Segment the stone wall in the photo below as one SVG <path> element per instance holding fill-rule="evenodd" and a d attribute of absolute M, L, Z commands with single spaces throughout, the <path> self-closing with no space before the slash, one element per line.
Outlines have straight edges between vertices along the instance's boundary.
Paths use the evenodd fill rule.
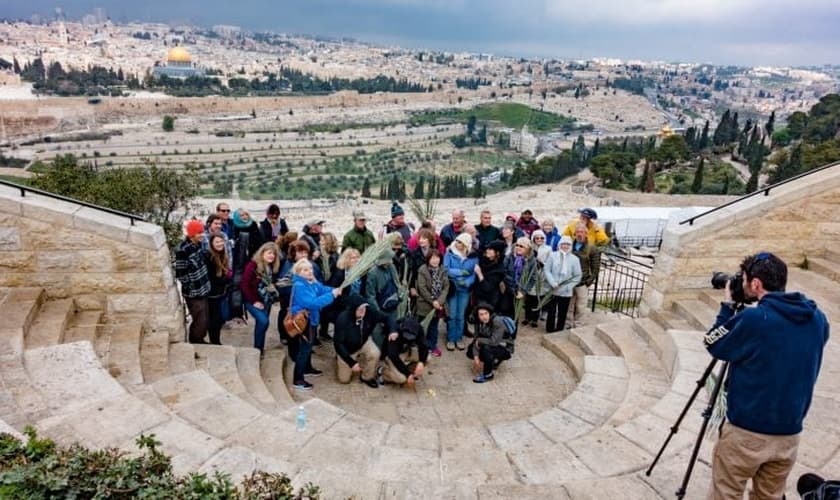
<path fill-rule="evenodd" d="M 840 249 L 840 162 L 832 167 L 773 189 L 767 196 L 757 195 L 697 220 L 693 225 L 673 225 L 666 229 L 661 250 L 645 291 L 641 313 L 646 314 L 652 310 L 670 307 L 672 300 L 688 297 L 696 297 L 697 291 L 709 287 L 710 278 L 713 271 L 735 272 L 744 257 L 765 250 L 777 254 L 791 266 L 799 265 L 808 257 L 822 257 L 827 249 Z"/>
<path fill-rule="evenodd" d="M 142 317 L 149 331 L 167 331 L 172 341 L 184 340 L 183 314 L 170 262 L 170 255 L 162 229 L 158 226 L 141 222 L 131 225 L 129 219 L 72 203 L 30 193 L 22 197 L 20 191 L 0 184 L 0 287 L 39 286 L 45 289 L 48 297 L 55 298 L 73 297 L 81 309 L 102 309 L 109 315 Z"/>

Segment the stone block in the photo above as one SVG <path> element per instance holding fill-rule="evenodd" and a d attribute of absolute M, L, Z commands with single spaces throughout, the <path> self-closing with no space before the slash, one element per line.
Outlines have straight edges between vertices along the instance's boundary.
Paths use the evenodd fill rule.
<path fill-rule="evenodd" d="M 527 420 L 517 420 L 517 421 L 502 423 L 488 426 L 488 430 L 500 449 L 507 452 L 516 451 L 534 450 L 552 444 L 551 440 L 545 435 L 540 430 Z"/>
<path fill-rule="evenodd" d="M 90 342 L 83 341 L 27 350 L 24 354 L 25 366 L 33 387 L 44 397 L 52 411 L 69 412 L 76 408 L 92 404 L 102 399 L 112 398 L 125 394 L 125 390 L 103 368 Z"/>
<path fill-rule="evenodd" d="M 599 500 L 607 498 L 624 498 L 638 500 L 658 500 L 662 498 L 653 488 L 637 477 L 629 476 L 610 478 L 600 478 L 595 480 L 575 481 L 565 483 L 564 487 L 569 496 L 577 500 Z"/>
<path fill-rule="evenodd" d="M 629 376 L 624 358 L 617 356 L 584 356 L 584 374 L 600 374 L 612 377 L 625 379 Z"/>
<path fill-rule="evenodd" d="M 380 499 L 382 492 L 382 482 L 365 476 L 354 475 L 347 473 L 324 472 L 316 468 L 303 468 L 293 480 L 293 485 L 299 488 L 310 482 L 317 485 L 322 498 L 327 499 Z"/>
<path fill-rule="evenodd" d="M 425 449 L 435 451 L 439 449 L 440 442 L 439 433 L 437 429 L 422 427 L 416 427 L 399 424 L 393 424 L 388 430 L 383 444 L 394 447 Z"/>
<path fill-rule="evenodd" d="M 38 269 L 43 271 L 66 272 L 88 272 L 109 273 L 114 270 L 113 259 L 110 251 L 106 250 L 52 250 L 37 252 L 36 259 Z"/>
<path fill-rule="evenodd" d="M 146 435 L 154 434 L 155 438 L 162 443 L 158 449 L 172 458 L 173 471 L 177 475 L 185 475 L 196 470 L 203 464 L 212 458 L 225 445 L 222 441 L 196 429 L 179 420 L 169 420 L 145 431 Z M 136 443 L 135 437 L 119 445 L 121 449 L 136 453 L 140 451 Z"/>
<path fill-rule="evenodd" d="M 474 484 L 509 484 L 517 482 L 517 475 L 504 452 L 498 448 L 484 428 L 478 427 L 468 427 L 447 434 L 442 441 L 440 454 L 441 460 L 442 481 L 447 484 L 458 481 Z"/>
<path fill-rule="evenodd" d="M 35 259 L 35 255 L 33 252 L 13 250 L 5 250 L 0 249 L 0 269 L 22 272 L 30 272 L 36 270 Z"/>
<path fill-rule="evenodd" d="M 613 402 L 617 404 L 623 401 L 627 392 L 627 379 L 620 379 L 606 375 L 586 372 L 575 390 L 575 391 L 595 396 L 602 399 Z"/>
<path fill-rule="evenodd" d="M 571 498 L 563 487 L 555 485 L 533 485 L 512 484 L 508 485 L 481 485 L 478 489 L 479 498 L 482 500 L 507 500 L 511 499 L 526 500 L 540 500 L 544 499 L 561 500 L 568 500 Z"/>
<path fill-rule="evenodd" d="M 655 457 L 662 444 L 669 434 L 671 426 L 675 423 L 655 414 L 645 413 L 615 428 L 617 432 Z M 674 435 L 666 449 L 665 456 L 673 455 L 691 446 L 697 435 L 688 430 L 684 430 Z"/>
<path fill-rule="evenodd" d="M 537 450 L 532 450 L 510 453 L 510 458 L 519 473 L 520 479 L 526 484 L 543 484 L 563 481 L 573 478 L 577 479 L 590 478 L 595 476 L 591 468 L 578 459 L 572 451 L 563 444 L 547 446 Z"/>
<path fill-rule="evenodd" d="M 239 483 L 246 476 L 257 470 L 274 473 L 284 473 L 293 478 L 297 472 L 298 467 L 284 460 L 266 456 L 240 446 L 229 446 L 224 448 L 205 462 L 198 468 L 198 472 L 210 475 L 217 471 L 229 473 L 234 483 Z"/>
<path fill-rule="evenodd" d="M 206 371 L 198 370 L 171 376 L 157 381 L 152 385 L 155 391 L 166 405 L 176 410 L 193 402 L 212 397 L 224 393 L 223 388 L 216 383 Z"/>
<path fill-rule="evenodd" d="M 153 224 L 136 221 L 134 225 L 129 227 L 128 240 L 129 243 L 149 250 L 156 251 L 166 244 L 166 238 L 162 228 Z"/>
<path fill-rule="evenodd" d="M 304 445 L 302 449 L 294 454 L 294 462 L 303 469 L 316 469 L 322 474 L 346 474 L 361 477 L 368 475 L 368 465 L 371 459 L 372 450 L 370 442 L 365 442 L 364 435 L 355 436 L 351 438 L 347 438 L 324 434 L 319 434 L 314 436 Z"/>
<path fill-rule="evenodd" d="M 614 430 L 608 429 L 600 429 L 571 441 L 566 444 L 579 459 L 599 476 L 608 476 L 622 474 L 643 468 L 650 462 L 652 456 L 639 447 L 626 439 Z"/>
<path fill-rule="evenodd" d="M 599 426 L 605 422 L 616 409 L 618 404 L 581 391 L 573 391 L 558 407 L 570 413 L 578 418 L 595 426 Z"/>
<path fill-rule="evenodd" d="M 383 485 L 382 500 L 424 500 L 428 499 L 445 500 L 478 500 L 477 492 L 474 486 L 462 483 L 446 484 L 435 484 L 418 478 L 417 480 L 411 482 L 403 481 L 391 481 L 387 482 Z"/>
<path fill-rule="evenodd" d="M 9 251 L 17 251 L 21 249 L 21 241 L 19 228 L 14 226 L 0 226 L 0 251 L 6 252 Z"/>
<path fill-rule="evenodd" d="M 86 446 L 95 448 L 116 447 L 149 430 L 169 420 L 169 416 L 156 410 L 129 393 L 111 399 L 103 400 L 70 413 L 66 412 L 40 422 L 38 428 L 49 436 L 55 436 L 53 429 L 60 434 L 61 442 L 79 442 Z M 70 431 L 70 435 L 63 434 Z"/>
<path fill-rule="evenodd" d="M 105 293 L 112 297 L 116 294 L 128 294 L 146 292 L 152 292 L 164 289 L 164 284 L 161 276 L 156 276 L 150 273 L 75 273 L 69 275 L 69 284 L 72 288 L 74 293 L 88 294 L 93 293 Z M 139 309 L 135 306 L 134 311 L 147 311 L 150 309 Z"/>
<path fill-rule="evenodd" d="M 115 245 L 112 251 L 112 258 L 115 270 L 119 272 L 131 271 L 135 272 L 152 271 L 156 269 L 150 269 L 147 265 L 149 251 L 144 249 L 133 247 L 129 245 Z"/>
<path fill-rule="evenodd" d="M 440 481 L 441 475 L 441 460 L 436 451 L 385 446 L 375 446 L 371 451 L 371 455 L 367 470 L 368 477 L 382 481 L 390 480 L 403 474 L 406 470 L 411 470 L 414 477 L 425 478 L 431 481 Z"/>
<path fill-rule="evenodd" d="M 72 227 L 80 231 L 89 232 L 114 241 L 123 242 L 127 241 L 128 237 L 128 227 L 130 227 L 130 223 L 128 218 L 103 211 L 87 207 L 81 207 L 74 215 Z"/>
<path fill-rule="evenodd" d="M 178 415 L 185 419 L 195 426 L 207 433 L 222 439 L 245 427 L 248 426 L 265 414 L 260 411 L 235 395 L 228 393 L 223 393 L 180 406 L 177 411 Z"/>
<path fill-rule="evenodd" d="M 27 196 L 21 200 L 22 208 L 22 214 L 24 218 L 48 223 L 52 225 L 67 227 L 73 227 L 73 221 L 75 213 L 81 208 L 81 205 L 60 200 L 44 196 L 32 194 L 27 194 Z"/>
<path fill-rule="evenodd" d="M 595 428 L 589 423 L 566 411 L 559 408 L 553 408 L 531 416 L 529 420 L 531 423 L 550 439 L 556 443 L 562 443 L 586 433 Z"/>
<path fill-rule="evenodd" d="M 19 189 L 18 189 L 3 185 L 4 186 L 0 186 L 0 213 L 6 213 L 14 215 L 22 215 L 21 198 L 21 194 Z"/>

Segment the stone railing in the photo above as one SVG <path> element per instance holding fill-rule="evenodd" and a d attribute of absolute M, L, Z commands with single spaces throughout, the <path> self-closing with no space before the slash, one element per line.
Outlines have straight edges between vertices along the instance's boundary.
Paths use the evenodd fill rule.
<path fill-rule="evenodd" d="M 671 302 L 676 299 L 696 296 L 698 289 L 709 288 L 712 271 L 735 272 L 744 257 L 762 251 L 770 251 L 777 254 L 791 266 L 799 265 L 808 257 L 821 257 L 827 249 L 840 249 L 840 164 L 774 188 L 767 196 L 753 196 L 696 220 L 693 225 L 671 225 L 665 230 L 661 249 L 644 295 L 641 313 L 646 314 L 652 310 L 670 307 Z"/>
<path fill-rule="evenodd" d="M 141 317 L 150 331 L 167 331 L 172 342 L 184 339 L 183 314 L 170 263 L 170 254 L 163 231 L 159 226 L 141 222 L 130 223 L 130 219 L 78 204 L 32 193 L 21 196 L 20 190 L 0 184 L 0 287 L 35 286 L 44 288 L 48 298 L 74 298 L 80 309 L 100 309 L 111 315 Z"/>

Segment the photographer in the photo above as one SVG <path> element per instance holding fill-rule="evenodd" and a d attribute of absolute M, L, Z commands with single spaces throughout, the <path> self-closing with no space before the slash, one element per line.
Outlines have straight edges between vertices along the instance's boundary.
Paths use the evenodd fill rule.
<path fill-rule="evenodd" d="M 763 252 L 744 259 L 740 266 L 741 272 L 726 283 L 726 296 L 714 325 L 704 339 L 711 356 L 729 363 L 727 403 L 727 418 L 713 453 L 711 499 L 741 499 L 748 480 L 752 479 L 754 494 L 756 498 L 781 498 L 784 493 L 786 479 L 795 463 L 802 423 L 808 410 L 822 359 L 823 348 L 829 336 L 829 327 L 826 318 L 813 301 L 798 292 L 786 293 L 787 265 L 772 253 Z M 743 308 L 743 303 L 757 300 L 756 306 Z M 733 295 L 738 303 L 732 303 Z"/>

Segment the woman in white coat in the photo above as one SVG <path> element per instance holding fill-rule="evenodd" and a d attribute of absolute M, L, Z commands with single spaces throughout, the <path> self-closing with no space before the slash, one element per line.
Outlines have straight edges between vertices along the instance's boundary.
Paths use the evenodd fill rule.
<path fill-rule="evenodd" d="M 546 332 L 551 333 L 561 330 L 564 326 L 569 305 L 575 287 L 580 281 L 582 274 L 579 259 L 572 252 L 572 241 L 570 237 L 562 236 L 558 250 L 551 253 L 546 261 L 544 269 L 546 280 L 551 288 L 552 297 L 545 306 L 547 311 Z"/>

